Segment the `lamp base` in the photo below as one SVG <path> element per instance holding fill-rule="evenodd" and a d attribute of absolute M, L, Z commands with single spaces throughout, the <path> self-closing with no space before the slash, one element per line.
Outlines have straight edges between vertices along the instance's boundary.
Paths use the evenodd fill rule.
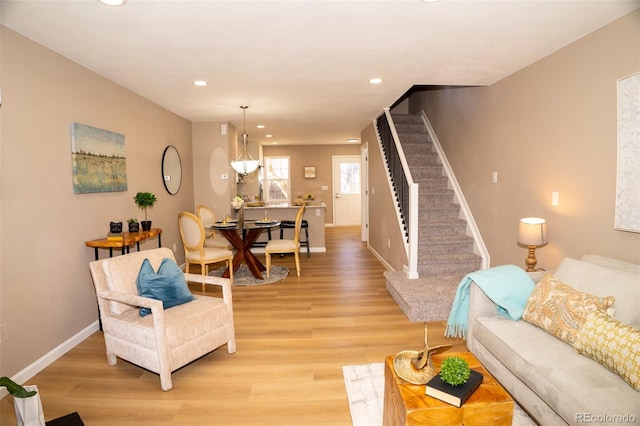
<path fill-rule="evenodd" d="M 536 270 L 537 260 L 535 256 L 535 252 L 536 246 L 528 246 L 528 257 L 525 259 L 525 263 L 527 267 L 525 272 L 535 272 Z"/>

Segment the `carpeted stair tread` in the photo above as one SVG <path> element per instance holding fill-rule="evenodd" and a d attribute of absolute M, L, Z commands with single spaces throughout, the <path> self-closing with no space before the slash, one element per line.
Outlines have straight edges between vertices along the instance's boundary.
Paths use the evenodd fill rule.
<path fill-rule="evenodd" d="M 467 223 L 463 219 L 457 218 L 439 218 L 429 218 L 421 222 L 418 231 L 418 236 L 439 235 L 466 234 Z"/>
<path fill-rule="evenodd" d="M 413 178 L 413 180 L 419 183 L 424 180 L 434 177 L 438 177 L 443 176 L 443 167 L 440 165 L 434 165 L 432 166 L 425 166 L 411 170 L 411 174 Z"/>
<path fill-rule="evenodd" d="M 450 206 L 455 200 L 453 191 L 437 191 L 433 190 L 425 194 L 420 193 L 418 198 L 420 203 L 421 207 L 428 208 L 438 208 L 442 206 L 450 207 Z"/>
<path fill-rule="evenodd" d="M 384 273 L 387 283 L 387 289 L 391 295 L 410 321 L 414 322 L 437 321 L 447 320 L 458 285 L 464 276 L 463 274 L 456 274 L 445 276 L 435 276 L 409 280 L 403 272 L 389 272 Z"/>
<path fill-rule="evenodd" d="M 458 244 L 463 243 L 474 242 L 473 237 L 465 234 L 436 234 L 423 237 L 428 239 L 423 242 L 430 244 L 442 245 L 443 244 Z"/>
<path fill-rule="evenodd" d="M 410 114 L 394 113 L 392 116 L 395 124 L 402 123 L 422 123 L 422 118 L 418 115 L 414 114 Z"/>
<path fill-rule="evenodd" d="M 480 258 L 479 256 L 471 252 L 472 253 L 452 253 L 454 254 L 444 253 L 428 254 L 424 253 L 418 254 L 418 263 L 421 264 L 438 265 L 451 263 L 456 264 L 472 262 L 471 263 L 477 262 Z"/>
<path fill-rule="evenodd" d="M 458 205 L 453 204 L 450 208 L 437 207 L 425 209 L 420 211 L 419 216 L 419 221 L 430 221 L 453 217 L 458 217 L 460 209 Z"/>
<path fill-rule="evenodd" d="M 422 123 L 402 123 L 400 124 L 396 124 L 396 131 L 398 134 L 405 133 L 422 133 L 427 134 L 427 130 Z"/>
<path fill-rule="evenodd" d="M 421 193 L 424 191 L 438 191 L 436 190 L 442 191 L 448 189 L 448 177 L 440 175 L 432 178 L 426 179 L 420 182 L 420 187 L 419 192 Z"/>

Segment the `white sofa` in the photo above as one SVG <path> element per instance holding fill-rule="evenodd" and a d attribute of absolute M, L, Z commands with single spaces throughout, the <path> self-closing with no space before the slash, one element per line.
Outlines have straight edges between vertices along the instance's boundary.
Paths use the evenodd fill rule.
<path fill-rule="evenodd" d="M 476 284 L 472 283 L 471 288 L 467 344 L 469 349 L 532 417 L 541 425 L 621 424 L 625 423 L 640 424 L 640 393 L 617 375 L 595 361 L 576 352 L 573 347 L 536 326 L 522 320 L 514 321 L 497 315 L 495 305 Z M 624 323 L 640 329 L 640 266 L 600 256 L 588 255 L 581 260 L 565 258 L 553 273 L 554 277 L 580 291 L 604 297 L 612 295 L 616 297 L 614 317 Z M 537 283 L 546 273 L 534 273 L 530 276 Z"/>

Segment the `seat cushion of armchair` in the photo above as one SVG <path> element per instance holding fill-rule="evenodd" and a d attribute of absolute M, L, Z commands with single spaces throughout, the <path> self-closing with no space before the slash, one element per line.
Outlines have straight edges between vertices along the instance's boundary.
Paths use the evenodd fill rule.
<path fill-rule="evenodd" d="M 221 337 L 220 341 L 227 341 L 231 335 L 231 327 L 226 325 L 229 324 L 229 315 L 227 306 L 222 299 L 196 295 L 194 300 L 184 305 L 175 306 L 164 310 L 165 332 L 165 343 L 168 350 L 170 352 L 186 342 L 193 342 L 204 336 Z M 129 310 L 121 314 L 106 319 L 103 325 L 106 334 L 124 338 L 132 344 L 142 346 L 154 352 L 157 348 L 156 337 L 153 325 L 153 314 L 144 317 L 140 317 L 137 310 Z M 217 324 L 226 324 L 221 327 Z"/>
<path fill-rule="evenodd" d="M 552 336 L 543 330 L 522 320 L 514 321 L 501 317 L 477 317 L 473 337 L 514 375 L 565 419 L 576 419 L 576 413 L 634 413 L 639 416 L 640 393 L 635 391 L 618 376 L 589 358 L 576 354 L 572 346 Z"/>

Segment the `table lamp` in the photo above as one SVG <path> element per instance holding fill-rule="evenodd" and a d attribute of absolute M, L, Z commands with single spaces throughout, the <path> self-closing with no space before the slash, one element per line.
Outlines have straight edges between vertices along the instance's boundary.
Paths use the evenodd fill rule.
<path fill-rule="evenodd" d="M 543 218 L 530 217 L 520 219 L 518 238 L 518 243 L 528 247 L 528 256 L 525 260 L 527 272 L 532 272 L 536 270 L 537 260 L 535 256 L 535 251 L 536 247 L 544 246 L 548 243 L 546 222 Z"/>

